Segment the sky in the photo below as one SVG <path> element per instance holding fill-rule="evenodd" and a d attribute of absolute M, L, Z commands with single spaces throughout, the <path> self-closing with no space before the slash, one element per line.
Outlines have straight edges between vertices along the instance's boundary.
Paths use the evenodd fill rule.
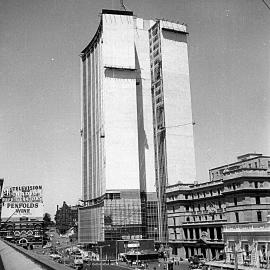
<path fill-rule="evenodd" d="M 64 200 L 69 204 L 76 204 L 81 196 L 80 98 L 80 52 L 89 42 L 97 29 L 101 9 L 120 9 L 120 0 L 0 0 L 0 178 L 4 178 L 4 186 L 39 184 L 44 186 L 45 211 L 54 216 L 57 204 L 61 206 Z M 253 152 L 270 155 L 270 90 L 270 9 L 260 0 L 124 0 L 126 7 L 138 16 L 147 19 L 163 18 L 188 24 L 188 42 L 193 118 L 196 123 L 194 132 L 197 181 L 208 181 L 208 170 L 224 164 L 234 162 L 238 155 Z"/>

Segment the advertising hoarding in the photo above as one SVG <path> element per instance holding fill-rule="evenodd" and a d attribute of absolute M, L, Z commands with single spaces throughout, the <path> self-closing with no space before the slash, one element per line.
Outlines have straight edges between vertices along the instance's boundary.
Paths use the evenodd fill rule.
<path fill-rule="evenodd" d="M 42 220 L 43 218 L 44 207 L 43 202 L 43 190 L 41 185 L 30 185 L 26 186 L 18 186 L 6 187 L 3 189 L 2 208 L 1 220 L 4 221 L 8 219 L 13 220 L 18 220 L 23 217 L 26 217 L 30 219 L 35 219 Z"/>

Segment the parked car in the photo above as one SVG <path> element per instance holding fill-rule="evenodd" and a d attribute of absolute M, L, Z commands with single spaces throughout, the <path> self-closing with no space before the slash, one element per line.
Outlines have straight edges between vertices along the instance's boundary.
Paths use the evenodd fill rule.
<path fill-rule="evenodd" d="M 189 262 L 198 263 L 205 263 L 205 259 L 203 255 L 201 254 L 197 255 L 195 255 L 190 257 L 188 260 Z"/>
<path fill-rule="evenodd" d="M 200 265 L 201 264 L 205 264 L 206 261 L 203 255 L 201 254 L 196 256 L 198 257 L 199 260 Z"/>
<path fill-rule="evenodd" d="M 74 258 L 74 264 L 75 268 L 80 269 L 83 267 L 83 260 L 82 256 L 75 255 Z"/>

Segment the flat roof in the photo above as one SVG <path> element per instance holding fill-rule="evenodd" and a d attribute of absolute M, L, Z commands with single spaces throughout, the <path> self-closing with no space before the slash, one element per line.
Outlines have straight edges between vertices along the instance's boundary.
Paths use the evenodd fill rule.
<path fill-rule="evenodd" d="M 260 155 L 261 156 L 257 156 L 247 159 L 243 160 L 239 160 L 233 163 L 226 164 L 222 166 L 220 166 L 210 169 L 209 172 L 211 172 L 213 170 L 224 168 L 229 166 L 236 165 L 249 161 L 261 158 L 270 158 L 270 156 Z"/>
<path fill-rule="evenodd" d="M 133 16 L 133 11 L 118 10 L 102 9 L 102 14 L 107 14 L 120 15 Z"/>
<path fill-rule="evenodd" d="M 251 157 L 255 157 L 262 156 L 262 154 L 252 153 L 246 153 L 248 154 L 244 154 L 237 157 L 238 160 L 241 160 L 245 158 Z"/>

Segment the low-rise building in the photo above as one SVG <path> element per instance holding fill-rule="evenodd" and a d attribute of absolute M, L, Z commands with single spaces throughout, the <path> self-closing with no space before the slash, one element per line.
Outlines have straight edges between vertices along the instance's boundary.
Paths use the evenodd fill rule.
<path fill-rule="evenodd" d="M 169 243 L 173 249 L 173 253 L 178 256 L 185 257 L 189 257 L 197 254 L 201 254 L 210 259 L 218 258 L 223 253 L 224 249 L 223 229 L 225 224 L 230 225 L 251 223 L 258 224 L 266 221 L 268 212 L 270 208 L 270 157 L 264 156 L 260 154 L 249 154 L 238 157 L 237 162 L 209 170 L 210 182 L 184 184 L 180 183 L 167 187 L 166 191 L 167 199 L 168 230 L 169 236 Z"/>
<path fill-rule="evenodd" d="M 45 232 L 43 224 L 44 224 L 42 220 L 37 220 L 25 218 L 20 218 L 20 220 L 15 220 L 4 222 L 1 224 L 0 235 L 1 238 L 11 242 L 25 247 L 32 248 L 36 246 L 40 246 L 43 245 L 44 239 L 44 232 Z"/>
<path fill-rule="evenodd" d="M 32 248 L 35 246 L 42 246 L 46 239 L 43 217 L 44 210 L 43 199 L 43 190 L 42 185 L 38 185 L 34 184 L 35 185 L 6 186 L 3 190 L 1 216 L 0 237 L 8 241 L 18 244 L 27 248 Z M 2 183 L 0 180 L 0 186 L 2 189 Z"/>

